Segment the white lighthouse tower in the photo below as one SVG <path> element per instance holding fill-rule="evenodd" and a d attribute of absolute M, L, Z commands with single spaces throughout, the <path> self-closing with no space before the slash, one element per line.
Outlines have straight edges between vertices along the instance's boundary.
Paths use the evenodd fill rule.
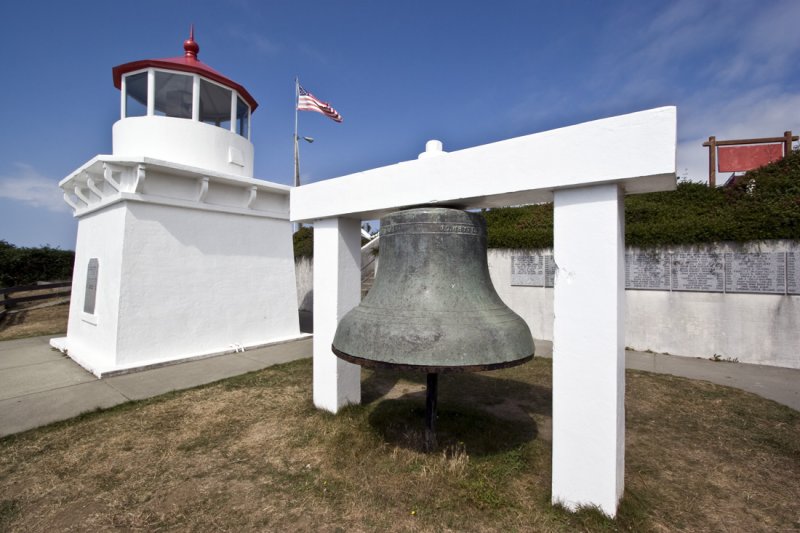
<path fill-rule="evenodd" d="M 185 359 L 213 355 L 300 337 L 289 209 L 289 187 L 253 178 L 253 146 L 250 141 L 251 116 L 258 104 L 246 89 L 198 60 L 199 47 L 192 33 L 184 43 L 183 57 L 129 62 L 113 68 L 114 85 L 121 90 L 121 117 L 113 126 L 113 155 L 97 155 L 59 183 L 79 222 L 69 321 L 67 336 L 50 342 L 98 376 Z"/>

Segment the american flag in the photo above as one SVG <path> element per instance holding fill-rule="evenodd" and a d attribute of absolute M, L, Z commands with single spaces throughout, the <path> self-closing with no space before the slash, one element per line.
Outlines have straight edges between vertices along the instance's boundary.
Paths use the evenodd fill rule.
<path fill-rule="evenodd" d="M 327 103 L 319 100 L 312 94 L 304 89 L 303 87 L 298 85 L 299 93 L 297 109 L 307 111 L 315 111 L 323 114 L 335 121 L 341 123 L 343 119 L 340 114 Z"/>

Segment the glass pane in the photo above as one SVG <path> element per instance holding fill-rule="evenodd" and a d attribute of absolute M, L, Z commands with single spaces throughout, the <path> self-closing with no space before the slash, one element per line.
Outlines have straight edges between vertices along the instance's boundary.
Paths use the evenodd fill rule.
<path fill-rule="evenodd" d="M 200 84 L 200 121 L 209 124 L 222 127 L 226 129 L 230 129 L 231 108 L 231 90 L 201 79 Z"/>
<path fill-rule="evenodd" d="M 147 112 L 147 72 L 144 72 L 136 74 L 125 76 L 126 97 L 125 100 L 125 117 L 145 116 Z"/>
<path fill-rule="evenodd" d="M 181 118 L 192 118 L 192 77 L 187 75 L 169 73 L 156 71 L 155 76 L 155 114 L 157 115 Z"/>
<path fill-rule="evenodd" d="M 246 103 L 239 97 L 237 97 L 237 113 L 236 117 L 237 121 L 236 128 L 236 132 L 240 135 L 246 138 L 249 138 L 249 117 L 248 113 L 249 109 Z"/>

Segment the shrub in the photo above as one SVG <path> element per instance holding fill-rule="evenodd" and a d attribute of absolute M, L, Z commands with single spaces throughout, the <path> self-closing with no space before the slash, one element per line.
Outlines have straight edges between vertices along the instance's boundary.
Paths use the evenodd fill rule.
<path fill-rule="evenodd" d="M 56 249 L 48 246 L 34 248 L 18 247 L 0 239 L 0 286 L 7 287 L 31 284 L 38 281 L 71 280 L 75 255 L 73 251 Z"/>
<path fill-rule="evenodd" d="M 639 247 L 731 241 L 741 242 L 774 239 L 800 240 L 800 152 L 795 151 L 784 159 L 747 173 L 730 187 L 710 188 L 704 184 L 688 182 L 679 183 L 675 191 L 626 196 L 625 204 L 626 244 Z M 553 241 L 553 214 L 552 203 L 533 206 L 495 209 L 484 211 L 488 226 L 488 240 L 490 248 L 551 248 Z"/>
<path fill-rule="evenodd" d="M 313 228 L 309 226 L 301 226 L 293 235 L 293 241 L 294 255 L 295 259 L 302 257 L 313 257 Z"/>

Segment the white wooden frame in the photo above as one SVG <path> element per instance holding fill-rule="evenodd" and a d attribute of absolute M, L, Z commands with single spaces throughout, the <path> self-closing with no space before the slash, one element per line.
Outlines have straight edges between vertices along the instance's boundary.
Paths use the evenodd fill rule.
<path fill-rule="evenodd" d="M 676 184 L 676 108 L 664 107 L 520 137 L 450 153 L 437 152 L 437 143 L 429 143 L 431 150 L 418 159 L 295 188 L 290 197 L 290 220 L 315 223 L 314 308 L 314 402 L 317 407 L 334 413 L 347 404 L 360 402 L 360 367 L 338 360 L 330 349 L 337 322 L 360 300 L 360 257 L 352 250 L 360 235 L 360 222 L 404 207 L 423 204 L 454 205 L 463 208 L 498 207 L 554 200 L 555 312 L 553 362 L 553 457 L 552 500 L 572 509 L 593 504 L 612 517 L 624 488 L 624 194 L 672 190 Z"/>

